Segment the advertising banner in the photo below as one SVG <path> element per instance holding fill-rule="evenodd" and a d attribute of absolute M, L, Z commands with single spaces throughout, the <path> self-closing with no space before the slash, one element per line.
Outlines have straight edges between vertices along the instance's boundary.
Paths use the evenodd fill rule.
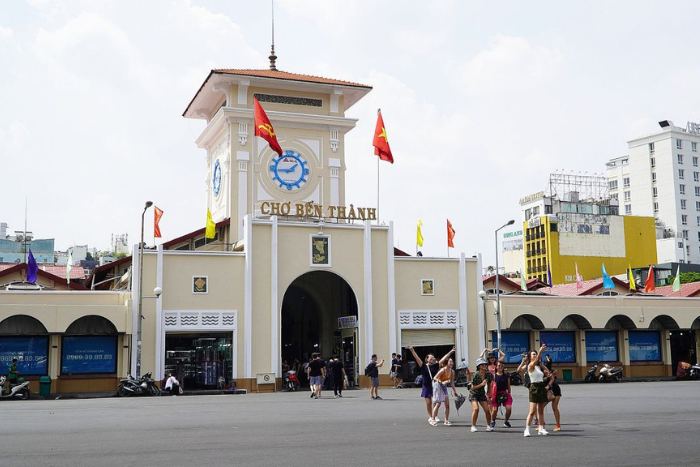
<path fill-rule="evenodd" d="M 501 349 L 506 355 L 505 363 L 520 363 L 522 360 L 521 354 L 528 352 L 529 336 L 527 332 L 502 332 L 501 337 Z M 493 348 L 497 347 L 497 332 L 492 332 L 492 338 Z"/>
<path fill-rule="evenodd" d="M 67 374 L 112 373 L 116 373 L 116 350 L 117 340 L 116 336 L 72 336 L 63 338 L 62 351 L 62 359 L 61 374 Z"/>
<path fill-rule="evenodd" d="M 542 358 L 544 361 L 544 355 L 549 354 L 553 362 L 562 363 L 572 363 L 576 361 L 574 342 L 574 332 L 540 332 L 540 344 L 546 343 L 547 347 L 543 353 Z"/>
<path fill-rule="evenodd" d="M 661 361 L 660 342 L 659 333 L 655 331 L 628 331 L 630 361 Z"/>
<path fill-rule="evenodd" d="M 586 360 L 589 362 L 609 361 L 618 362 L 618 347 L 617 332 L 613 331 L 586 331 Z"/>
<path fill-rule="evenodd" d="M 14 357 L 18 359 L 18 369 L 20 376 L 27 375 L 46 375 L 48 372 L 47 368 L 48 352 L 48 337 L 2 337 L 0 340 L 0 374 L 8 374 L 9 367 Z"/>

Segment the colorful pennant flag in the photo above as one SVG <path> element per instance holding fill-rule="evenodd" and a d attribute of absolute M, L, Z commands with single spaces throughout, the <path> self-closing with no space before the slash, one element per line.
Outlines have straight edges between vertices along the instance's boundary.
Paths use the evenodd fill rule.
<path fill-rule="evenodd" d="M 423 246 L 423 237 L 421 231 L 421 229 L 422 223 L 420 219 L 418 219 L 417 228 L 417 239 L 416 241 L 418 246 Z"/>
<path fill-rule="evenodd" d="M 28 283 L 34 284 L 36 283 L 38 271 L 38 266 L 30 247 L 29 251 L 27 269 L 27 274 L 26 278 Z"/>
<path fill-rule="evenodd" d="M 527 286 L 524 275 L 521 272 L 520 280 L 521 278 L 521 290 L 523 291 L 527 291 Z"/>
<path fill-rule="evenodd" d="M 262 138 L 267 141 L 271 149 L 277 153 L 281 157 L 284 155 L 277 139 L 274 129 L 271 124 L 270 121 L 256 97 L 254 97 L 254 135 Z"/>
<path fill-rule="evenodd" d="M 373 145 L 375 149 L 375 154 L 382 160 L 387 161 L 393 164 L 394 161 L 388 141 L 383 119 L 381 114 L 381 110 L 378 110 L 378 117 L 373 140 Z"/>
<path fill-rule="evenodd" d="M 602 264 L 603 285 L 603 288 L 607 289 L 611 289 L 614 288 L 614 284 L 612 280 L 606 271 L 604 264 Z"/>
<path fill-rule="evenodd" d="M 576 283 L 577 289 L 582 289 L 583 287 L 582 283 L 582 279 L 578 271 L 577 264 L 576 262 L 575 265 Z"/>
<path fill-rule="evenodd" d="M 628 271 L 629 285 L 629 289 L 632 290 L 636 290 L 636 284 L 633 273 L 631 269 L 631 265 L 629 263 L 628 266 Z"/>
<path fill-rule="evenodd" d="M 207 216 L 205 234 L 205 238 L 211 239 L 215 238 L 216 234 L 216 225 L 213 221 L 211 212 L 208 208 L 207 211 Z"/>
<path fill-rule="evenodd" d="M 677 273 L 672 285 L 672 289 L 675 293 L 681 290 L 680 273 L 680 266 L 678 266 Z"/>
<path fill-rule="evenodd" d="M 645 293 L 651 293 L 655 292 L 655 282 L 653 266 L 651 265 L 650 265 L 645 282 L 644 294 Z"/>
<path fill-rule="evenodd" d="M 547 274 L 548 286 L 551 288 L 553 286 L 552 277 L 550 266 L 551 265 L 548 265 Z"/>
<path fill-rule="evenodd" d="M 70 273 L 73 266 L 73 252 L 72 248 L 68 248 L 68 255 L 66 269 L 66 277 L 67 283 L 70 283 Z"/>
<path fill-rule="evenodd" d="M 454 248 L 454 245 L 453 240 L 455 236 L 456 232 L 453 228 L 452 224 L 451 223 L 448 218 L 447 223 L 447 241 L 448 247 L 453 248 Z"/>
<path fill-rule="evenodd" d="M 163 215 L 163 211 L 156 206 L 154 206 L 154 237 L 158 238 L 162 238 L 161 232 L 159 226 L 159 222 L 161 218 Z"/>

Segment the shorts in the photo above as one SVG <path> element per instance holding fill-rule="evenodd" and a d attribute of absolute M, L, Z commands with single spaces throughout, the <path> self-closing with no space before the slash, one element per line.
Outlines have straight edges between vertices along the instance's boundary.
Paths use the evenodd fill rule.
<path fill-rule="evenodd" d="M 311 376 L 310 379 L 310 385 L 321 385 L 322 383 L 322 376 Z"/>
<path fill-rule="evenodd" d="M 485 392 L 483 391 L 478 392 L 473 394 L 470 390 L 469 397 L 469 401 L 471 402 L 475 401 L 480 402 L 487 402 L 488 400 Z"/>
<path fill-rule="evenodd" d="M 552 391 L 555 397 L 560 397 L 562 396 L 561 389 L 558 383 L 554 382 L 552 385 Z"/>
<path fill-rule="evenodd" d="M 427 387 L 425 386 L 422 387 L 421 397 L 424 398 L 428 398 L 432 399 L 433 395 L 433 393 L 432 386 Z"/>
<path fill-rule="evenodd" d="M 496 403 L 495 406 L 512 406 L 513 400 L 511 394 L 506 391 L 501 391 L 497 393 L 497 397 L 500 394 L 505 394 L 507 395 L 507 399 L 505 403 L 501 403 L 501 404 Z"/>
<path fill-rule="evenodd" d="M 542 381 L 542 383 L 532 383 L 529 389 L 529 402 L 534 403 L 544 403 L 548 402 L 547 395 L 547 390 L 545 385 Z"/>
<path fill-rule="evenodd" d="M 378 375 L 377 377 L 372 376 L 374 377 L 371 377 L 371 387 L 378 387 L 379 385 L 379 379 Z"/>

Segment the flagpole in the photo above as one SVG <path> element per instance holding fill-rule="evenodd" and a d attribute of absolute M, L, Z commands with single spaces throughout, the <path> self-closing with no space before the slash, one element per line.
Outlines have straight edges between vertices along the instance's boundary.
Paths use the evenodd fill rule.
<path fill-rule="evenodd" d="M 379 225 L 379 218 L 380 212 L 379 208 L 380 202 L 380 177 L 379 172 L 380 168 L 380 164 L 379 164 L 381 159 L 377 156 L 377 225 Z"/>

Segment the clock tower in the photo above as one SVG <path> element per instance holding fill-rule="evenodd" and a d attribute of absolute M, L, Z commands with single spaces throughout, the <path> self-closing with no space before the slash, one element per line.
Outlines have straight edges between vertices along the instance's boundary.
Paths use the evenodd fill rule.
<path fill-rule="evenodd" d="M 280 71 L 247 69 L 213 69 L 182 115 L 187 118 L 204 119 L 208 124 L 195 142 L 206 151 L 207 175 L 206 179 L 207 205 L 216 223 L 230 217 L 230 242 L 242 239 L 243 218 L 250 213 L 255 218 L 266 218 L 271 214 L 260 206 L 280 203 L 330 205 L 345 205 L 345 152 L 344 135 L 355 126 L 356 120 L 345 117 L 346 111 L 370 91 L 371 87 L 356 83 Z M 282 157 L 273 151 L 265 140 L 254 136 L 254 97 L 258 99 L 270 120 L 283 151 Z"/>

